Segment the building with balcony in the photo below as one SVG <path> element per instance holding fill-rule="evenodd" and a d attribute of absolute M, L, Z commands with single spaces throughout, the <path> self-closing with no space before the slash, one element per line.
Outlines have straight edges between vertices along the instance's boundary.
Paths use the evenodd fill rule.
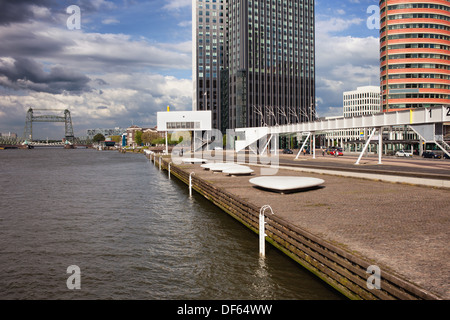
<path fill-rule="evenodd" d="M 380 0 L 380 69 L 382 101 L 382 111 L 387 112 L 402 109 L 450 105 L 450 2 L 445 0 Z"/>

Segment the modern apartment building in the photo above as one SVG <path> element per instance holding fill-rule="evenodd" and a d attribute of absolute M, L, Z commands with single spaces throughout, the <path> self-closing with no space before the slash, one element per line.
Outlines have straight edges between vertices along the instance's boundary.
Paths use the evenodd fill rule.
<path fill-rule="evenodd" d="M 193 0 L 193 75 L 194 89 L 193 110 L 211 110 L 213 127 L 220 129 L 283 124 L 315 120 L 315 61 L 314 0 Z"/>
<path fill-rule="evenodd" d="M 228 72 L 227 67 L 228 59 L 227 55 L 228 45 L 227 41 L 228 37 L 228 0 L 192 0 L 192 27 L 193 39 L 192 62 L 193 70 L 192 74 L 194 90 L 192 111 L 211 110 L 212 122 L 213 128 L 220 129 L 224 129 L 227 124 L 227 110 L 221 106 L 222 97 L 227 96 L 227 92 Z M 225 120 L 221 121 L 224 116 Z"/>
<path fill-rule="evenodd" d="M 392 111 L 397 109 L 427 107 L 446 105 L 450 105 L 450 2 L 446 0 L 380 0 L 380 57 L 382 104 L 382 111 Z"/>

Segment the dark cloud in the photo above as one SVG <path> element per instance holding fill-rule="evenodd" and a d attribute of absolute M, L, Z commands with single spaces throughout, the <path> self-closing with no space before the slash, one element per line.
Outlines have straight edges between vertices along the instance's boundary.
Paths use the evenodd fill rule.
<path fill-rule="evenodd" d="M 0 85 L 18 90 L 28 90 L 41 92 L 53 93 L 56 94 L 65 92 L 78 93 L 89 91 L 92 89 L 87 85 L 91 79 L 84 75 L 60 66 L 52 66 L 49 71 L 45 71 L 42 65 L 31 59 L 25 58 L 16 58 L 13 63 L 8 63 L 7 61 L 0 59 Z"/>
<path fill-rule="evenodd" d="M 55 1 L 47 0 L 0 0 L 0 25 L 8 25 L 12 23 L 17 23 L 30 21 L 36 18 L 34 9 L 37 7 L 48 7 L 56 2 Z"/>
<path fill-rule="evenodd" d="M 108 83 L 104 80 L 100 78 L 96 78 L 94 81 L 96 84 L 101 85 L 107 85 Z"/>

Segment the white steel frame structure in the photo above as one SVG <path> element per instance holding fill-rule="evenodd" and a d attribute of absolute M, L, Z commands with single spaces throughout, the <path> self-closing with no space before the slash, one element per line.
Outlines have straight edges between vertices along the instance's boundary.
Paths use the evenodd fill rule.
<path fill-rule="evenodd" d="M 238 128 L 234 130 L 237 132 L 242 132 L 246 138 L 236 141 L 235 146 L 235 151 L 239 152 L 266 135 L 273 135 L 295 133 L 307 134 L 314 137 L 316 133 L 338 130 L 364 128 L 372 129 L 369 137 L 356 163 L 358 164 L 370 141 L 373 137 L 376 131 L 378 131 L 379 164 L 381 164 L 382 146 L 383 141 L 382 136 L 383 127 L 407 125 L 418 134 L 424 142 L 434 143 L 445 153 L 450 156 L 450 146 L 443 140 L 443 123 L 450 123 L 450 106 L 435 107 L 412 109 L 390 112 L 379 113 L 370 115 L 323 120 L 288 125 L 272 126 L 252 128 Z M 315 158 L 315 148 L 313 148 L 313 158 Z"/>

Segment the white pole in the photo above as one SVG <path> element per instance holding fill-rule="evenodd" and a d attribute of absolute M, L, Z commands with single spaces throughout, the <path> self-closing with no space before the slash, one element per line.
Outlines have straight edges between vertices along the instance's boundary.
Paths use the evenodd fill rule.
<path fill-rule="evenodd" d="M 165 144 L 166 146 L 165 153 L 168 154 L 168 139 L 167 130 L 165 133 Z"/>
<path fill-rule="evenodd" d="M 259 221 L 259 250 L 260 256 L 265 256 L 265 219 L 264 215 L 260 210 Z"/>
<path fill-rule="evenodd" d="M 160 155 L 159 160 L 159 169 L 161 172 L 161 158 L 162 158 Z"/>
<path fill-rule="evenodd" d="M 313 159 L 317 158 L 315 157 L 316 155 L 315 148 L 316 150 L 315 145 L 315 132 L 313 132 L 312 137 L 312 147 L 313 151 L 312 149 L 313 153 L 312 152 L 313 156 Z"/>
<path fill-rule="evenodd" d="M 383 142 L 382 137 L 383 128 L 381 127 L 379 128 L 378 137 L 378 144 L 379 142 L 378 149 L 378 164 L 382 164 L 382 146 Z"/>
<path fill-rule="evenodd" d="M 192 197 L 192 175 L 196 173 L 192 172 L 191 172 L 189 176 L 189 196 Z"/>
<path fill-rule="evenodd" d="M 170 180 L 170 176 L 171 164 L 172 162 L 169 162 L 168 167 L 168 177 Z"/>
<path fill-rule="evenodd" d="M 265 205 L 261 207 L 259 217 L 259 250 L 260 256 L 264 257 L 265 255 L 265 235 L 266 237 L 265 230 L 265 220 L 264 211 L 268 208 L 270 209 L 272 214 L 273 214 L 272 208 L 268 205 Z"/>

